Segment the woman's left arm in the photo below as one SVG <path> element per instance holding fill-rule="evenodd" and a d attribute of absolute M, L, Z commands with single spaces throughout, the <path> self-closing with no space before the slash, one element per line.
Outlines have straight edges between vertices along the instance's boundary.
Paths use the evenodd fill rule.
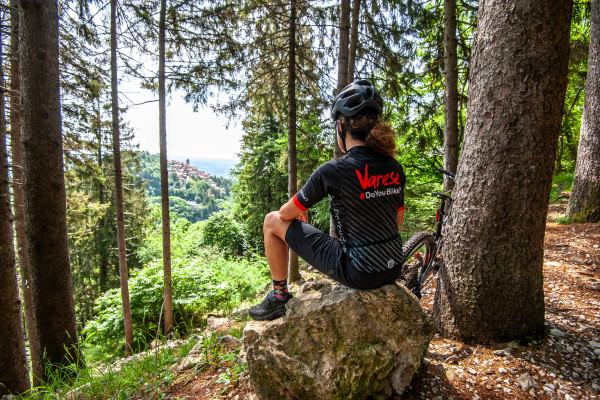
<path fill-rule="evenodd" d="M 404 207 L 401 208 L 403 209 L 398 210 L 397 219 L 397 223 L 398 227 L 401 227 L 403 225 L 404 219 Z"/>

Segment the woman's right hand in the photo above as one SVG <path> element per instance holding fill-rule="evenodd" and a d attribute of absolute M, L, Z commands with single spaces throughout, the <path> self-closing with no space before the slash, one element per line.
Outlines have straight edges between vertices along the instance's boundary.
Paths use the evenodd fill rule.
<path fill-rule="evenodd" d="M 308 223 L 308 218 L 307 211 L 301 211 L 299 215 L 297 217 L 298 220 Z"/>

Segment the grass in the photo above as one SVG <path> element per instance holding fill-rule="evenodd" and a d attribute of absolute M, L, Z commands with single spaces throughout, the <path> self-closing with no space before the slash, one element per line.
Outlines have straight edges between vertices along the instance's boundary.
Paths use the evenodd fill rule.
<path fill-rule="evenodd" d="M 168 347 L 163 344 L 158 350 L 136 355 L 130 359 L 119 364 L 116 359 L 79 369 L 68 379 L 55 376 L 46 384 L 35 388 L 16 398 L 26 400 L 51 399 L 124 399 L 147 398 L 158 399 L 167 398 L 166 390 L 171 382 L 178 376 L 177 367 L 181 360 L 187 356 L 197 343 L 201 343 L 200 351 L 205 361 L 195 366 L 198 372 L 206 368 L 214 368 L 222 371 L 217 382 L 226 383 L 226 388 L 235 385 L 246 372 L 246 364 L 239 362 L 239 348 L 229 349 L 219 341 L 220 335 L 211 334 L 199 337 L 193 336 L 177 347 Z M 236 328 L 227 333 L 235 337 L 241 337 L 241 330 Z"/>
<path fill-rule="evenodd" d="M 574 173 L 563 173 L 553 177 L 552 183 L 552 187 L 550 195 L 550 203 L 557 203 L 564 202 L 567 200 L 562 196 L 562 192 L 570 192 L 573 182 L 574 177 Z"/>

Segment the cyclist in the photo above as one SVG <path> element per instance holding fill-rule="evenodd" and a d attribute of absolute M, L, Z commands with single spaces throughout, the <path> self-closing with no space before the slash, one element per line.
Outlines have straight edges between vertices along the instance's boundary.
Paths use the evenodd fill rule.
<path fill-rule="evenodd" d="M 342 157 L 328 161 L 315 170 L 302 189 L 277 211 L 271 212 L 265 217 L 264 226 L 265 251 L 273 281 L 273 287 L 261 304 L 251 307 L 249 313 L 254 320 L 272 320 L 285 314 L 285 305 L 292 296 L 287 287 L 288 246 L 307 262 L 326 275 L 346 286 L 359 289 L 371 289 L 395 281 L 401 272 L 403 260 L 402 241 L 397 231 L 404 218 L 404 187 L 406 179 L 401 165 L 394 158 L 395 144 L 394 133 L 390 125 L 381 121 L 383 101 L 375 88 L 369 81 L 361 80 L 347 85 L 337 96 L 331 110 L 331 116 L 335 123 L 337 141 L 344 153 Z M 336 239 L 308 224 L 306 210 L 329 194 L 329 206 L 334 224 Z"/>

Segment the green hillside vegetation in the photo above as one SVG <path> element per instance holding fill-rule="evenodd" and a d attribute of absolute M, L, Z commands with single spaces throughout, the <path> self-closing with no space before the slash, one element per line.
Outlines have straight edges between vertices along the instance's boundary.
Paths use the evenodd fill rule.
<path fill-rule="evenodd" d="M 169 172 L 169 205 L 172 218 L 184 218 L 191 222 L 195 222 L 208 219 L 212 214 L 229 206 L 231 189 L 233 181 L 227 178 L 212 176 L 212 180 L 217 187 L 211 187 L 211 183 L 204 179 L 192 177 L 184 181 L 180 180 L 175 172 Z M 160 207 L 161 202 L 160 191 L 160 167 L 158 154 L 151 155 L 147 152 L 139 152 L 141 168 L 140 176 L 147 184 L 146 188 L 150 205 Z"/>

